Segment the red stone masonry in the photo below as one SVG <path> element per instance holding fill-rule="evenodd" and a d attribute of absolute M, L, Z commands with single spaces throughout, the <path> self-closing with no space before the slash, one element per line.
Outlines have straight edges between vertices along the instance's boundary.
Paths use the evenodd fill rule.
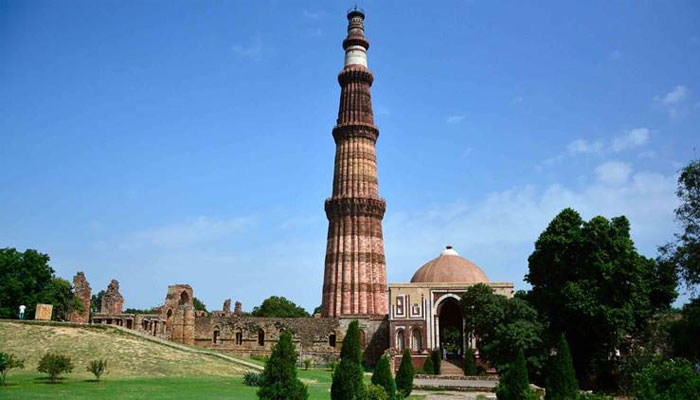
<path fill-rule="evenodd" d="M 343 44 L 346 54 L 345 66 L 338 76 L 341 92 L 337 123 L 333 130 L 336 149 L 332 197 L 326 200 L 325 209 L 329 222 L 322 303 L 324 317 L 337 317 L 349 315 L 387 315 L 387 286 L 382 227 L 382 221 L 386 206 L 385 200 L 379 197 L 375 146 L 379 133 L 378 129 L 374 124 L 370 88 L 374 79 L 366 64 L 366 52 L 370 44 L 364 36 L 364 13 L 354 9 L 348 15 L 348 35 Z"/>

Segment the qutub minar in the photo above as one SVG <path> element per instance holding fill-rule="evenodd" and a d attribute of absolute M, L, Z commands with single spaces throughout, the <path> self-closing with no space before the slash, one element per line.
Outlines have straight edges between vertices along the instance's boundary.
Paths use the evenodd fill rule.
<path fill-rule="evenodd" d="M 450 246 L 419 268 L 408 283 L 387 284 L 382 225 L 386 204 L 378 192 L 376 144 L 379 133 L 373 118 L 370 89 L 374 78 L 367 65 L 368 40 L 364 36 L 364 12 L 356 8 L 348 12 L 348 32 L 343 44 L 345 55 L 344 67 L 338 76 L 341 92 L 337 122 L 332 132 L 336 147 L 332 194 L 325 202 L 325 211 L 329 222 L 322 294 L 322 313 L 306 318 L 270 318 L 246 316 L 239 301 L 232 312 L 230 298 L 224 301 L 223 309 L 209 313 L 193 309 L 194 290 L 187 284 L 170 285 L 163 304 L 148 314 L 125 314 L 118 282 L 112 280 L 103 299 L 100 312 L 92 315 L 92 323 L 112 324 L 173 341 L 240 355 L 269 355 L 281 332 L 291 332 L 301 360 L 309 359 L 317 363 L 329 363 L 338 359 L 342 339 L 351 321 L 358 319 L 365 363 L 372 365 L 384 354 L 390 357 L 394 367 L 398 369 L 403 349 L 410 349 L 415 366 L 421 366 L 433 348 L 449 349 L 448 358 L 458 361 L 477 339 L 464 330 L 463 319 L 459 305 L 459 296 L 471 285 L 484 282 L 497 293 L 512 297 L 513 283 L 491 282 L 477 265 L 462 257 Z M 76 294 L 88 305 L 92 290 L 83 274 L 78 273 L 74 279 Z M 80 322 L 88 315 L 72 315 L 71 319 Z"/>
<path fill-rule="evenodd" d="M 364 13 L 356 9 L 348 13 L 349 24 L 347 38 L 342 42 L 345 53 L 344 67 L 337 78 L 341 87 L 340 102 L 337 123 L 333 130 L 336 147 L 332 197 L 325 201 L 325 210 L 329 222 L 322 301 L 322 316 L 327 317 L 338 317 L 346 315 L 387 315 L 387 285 L 382 226 L 386 205 L 385 200 L 378 196 L 377 160 L 375 145 L 379 132 L 374 122 L 370 89 L 374 78 L 367 66 L 367 53 L 369 42 L 364 35 Z"/>

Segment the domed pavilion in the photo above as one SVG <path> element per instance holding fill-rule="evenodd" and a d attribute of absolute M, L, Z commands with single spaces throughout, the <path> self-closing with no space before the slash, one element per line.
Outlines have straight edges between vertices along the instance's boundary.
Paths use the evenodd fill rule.
<path fill-rule="evenodd" d="M 393 283 L 389 285 L 389 309 L 390 349 L 396 356 L 396 363 L 400 362 L 400 356 L 405 348 L 410 349 L 415 365 L 420 367 L 433 349 L 438 349 L 449 359 L 460 361 L 466 348 L 473 347 L 472 336 L 464 330 L 463 318 L 459 305 L 460 296 L 471 286 L 481 283 L 488 285 L 497 293 L 510 298 L 514 291 L 514 283 L 490 281 L 484 271 L 475 263 L 459 255 L 457 251 L 448 245 L 438 256 L 421 266 L 414 274 L 409 283 Z"/>

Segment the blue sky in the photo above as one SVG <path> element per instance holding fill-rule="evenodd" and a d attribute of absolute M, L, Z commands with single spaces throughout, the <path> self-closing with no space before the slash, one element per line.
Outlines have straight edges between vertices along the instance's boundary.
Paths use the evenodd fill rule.
<path fill-rule="evenodd" d="M 128 307 L 148 307 L 163 302 L 168 283 L 189 283 L 210 309 L 220 309 L 225 297 L 241 301 L 247 311 L 270 295 L 284 295 L 310 310 L 320 303 L 327 223 L 322 204 L 331 191 L 334 145 L 331 134 L 337 111 L 339 92 L 336 77 L 342 66 L 347 3 L 282 1 L 125 1 L 1 1 L 0 13 L 0 246 L 37 249 L 51 254 L 53 268 L 66 279 L 83 269 L 94 291 L 105 289 L 111 277 L 118 279 Z M 407 282 L 415 270 L 449 244 L 483 268 L 491 280 L 515 282 L 517 288 L 527 288 L 522 280 L 536 237 L 562 208 L 572 206 L 586 217 L 628 215 L 637 249 L 649 257 L 678 230 L 673 220 L 677 170 L 698 154 L 700 115 L 700 4 L 696 1 L 567 1 L 535 2 L 453 1 L 441 3 L 365 1 L 366 33 L 370 40 L 369 65 L 374 74 L 373 103 L 380 134 L 378 148 L 380 194 L 388 200 L 384 228 L 389 282 Z"/>

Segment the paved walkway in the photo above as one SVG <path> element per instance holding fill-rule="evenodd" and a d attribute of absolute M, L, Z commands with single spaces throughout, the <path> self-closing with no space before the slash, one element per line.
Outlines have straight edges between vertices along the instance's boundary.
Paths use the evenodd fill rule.
<path fill-rule="evenodd" d="M 490 400 L 495 400 L 497 396 L 493 393 L 489 392 L 437 392 L 433 391 L 413 390 L 411 394 L 420 395 L 425 395 L 427 400 L 476 400 L 478 396 L 485 396 L 481 397 Z"/>
<path fill-rule="evenodd" d="M 499 381 L 493 380 L 460 379 L 423 379 L 417 378 L 413 380 L 415 386 L 426 387 L 451 388 L 459 389 L 462 388 L 469 388 L 484 389 L 484 391 L 488 391 L 496 387 Z"/>

